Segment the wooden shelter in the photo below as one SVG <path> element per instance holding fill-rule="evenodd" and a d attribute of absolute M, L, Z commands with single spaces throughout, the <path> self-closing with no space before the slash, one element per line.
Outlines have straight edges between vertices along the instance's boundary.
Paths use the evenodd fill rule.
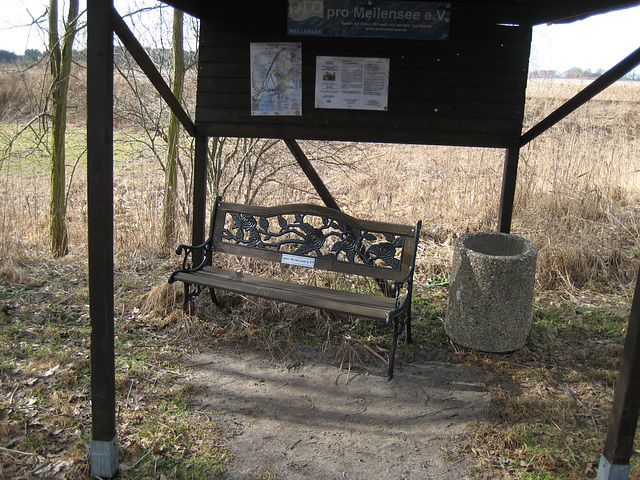
<path fill-rule="evenodd" d="M 116 475 L 118 468 L 115 398 L 113 216 L 113 34 L 116 33 L 196 142 L 195 154 L 192 239 L 195 245 L 204 238 L 207 154 L 208 136 L 270 137 L 284 139 L 326 205 L 338 207 L 296 141 L 300 139 L 344 140 L 494 147 L 506 149 L 498 230 L 509 233 L 520 148 L 640 64 L 640 48 L 539 124 L 523 134 L 522 129 L 532 27 L 537 24 L 571 21 L 633 5 L 640 5 L 640 1 L 578 0 L 474 0 L 443 2 L 388 0 L 248 0 L 240 3 L 209 0 L 164 0 L 168 4 L 199 18 L 201 25 L 196 121 L 189 118 L 109 0 L 88 0 L 88 193 L 93 437 L 91 444 L 92 474 L 106 479 Z M 598 478 L 612 478 L 628 467 L 640 404 L 640 282 L 636 287 L 614 407 Z M 256 54 L 279 55 L 282 47 L 294 69 L 296 93 L 282 111 L 261 111 L 260 91 L 252 90 L 252 69 L 257 68 Z M 351 91 L 332 89 L 333 74 L 347 75 L 354 69 L 367 72 L 366 80 L 354 98 Z"/>

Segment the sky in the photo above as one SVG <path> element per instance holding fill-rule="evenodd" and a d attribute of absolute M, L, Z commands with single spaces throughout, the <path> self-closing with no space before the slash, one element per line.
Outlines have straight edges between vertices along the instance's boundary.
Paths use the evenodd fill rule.
<path fill-rule="evenodd" d="M 534 27 L 530 63 L 530 71 L 541 70 L 555 70 L 563 73 L 573 67 L 578 67 L 584 70 L 589 69 L 594 72 L 600 69 L 607 70 L 640 47 L 640 6 L 597 15 L 586 19 L 568 24 L 547 25 Z"/>
<path fill-rule="evenodd" d="M 635 50 L 640 47 L 640 6 L 595 16 L 588 19 L 567 24 L 536 26 L 533 32 L 530 71 L 543 70 L 553 70 L 562 73 L 574 67 L 595 72 L 600 69 L 607 70 Z M 28 26 L 37 18 L 44 19 L 43 27 L 47 27 L 45 13 L 48 0 L 0 0 L 2 16 L 0 20 L 0 50 L 7 50 L 22 54 L 26 48 L 45 50 L 46 34 L 44 30 Z M 115 0 L 116 7 L 121 14 L 125 12 L 133 5 L 146 3 L 142 0 Z M 81 9 L 85 9 L 86 1 L 81 0 Z M 62 5 L 67 3 L 62 0 L 60 10 L 63 11 Z M 78 37 L 79 42 L 84 37 Z M 640 73 L 640 67 L 635 72 Z"/>

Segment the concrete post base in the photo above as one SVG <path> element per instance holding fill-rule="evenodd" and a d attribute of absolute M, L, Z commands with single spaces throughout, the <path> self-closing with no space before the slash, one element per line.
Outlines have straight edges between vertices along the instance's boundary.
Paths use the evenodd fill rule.
<path fill-rule="evenodd" d="M 628 480 L 630 473 L 630 465 L 624 465 L 610 464 L 604 455 L 601 455 L 598 471 L 597 480 Z"/>
<path fill-rule="evenodd" d="M 118 450 L 117 433 L 111 441 L 101 441 L 91 440 L 90 445 L 91 469 L 91 476 L 107 479 L 114 478 L 117 474 L 119 466 L 118 459 Z"/>

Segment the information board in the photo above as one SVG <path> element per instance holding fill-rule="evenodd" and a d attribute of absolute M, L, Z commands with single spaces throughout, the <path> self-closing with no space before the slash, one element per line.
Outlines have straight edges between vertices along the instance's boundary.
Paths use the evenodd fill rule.
<path fill-rule="evenodd" d="M 527 23 L 527 2 L 510 0 L 450 2 L 371 0 L 261 0 L 254 2 L 221 2 L 201 21 L 196 124 L 199 134 L 211 136 L 249 137 L 481 146 L 490 147 L 510 147 L 521 135 L 532 28 Z M 317 26 L 302 23 L 316 16 Z"/>

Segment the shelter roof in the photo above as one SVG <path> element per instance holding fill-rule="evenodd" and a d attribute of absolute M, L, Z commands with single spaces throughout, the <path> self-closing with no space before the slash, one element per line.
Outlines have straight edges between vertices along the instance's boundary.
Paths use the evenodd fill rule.
<path fill-rule="evenodd" d="M 579 20 L 593 15 L 640 5 L 640 1 L 622 0 L 508 0 L 504 3 L 523 3 L 527 4 L 530 18 L 532 25 L 555 23 L 564 23 Z M 198 18 L 202 18 L 215 11 L 215 1 L 211 0 L 163 0 L 168 4 L 178 8 Z M 475 0 L 467 3 L 487 3 L 495 5 L 495 0 L 484 2 L 480 0 Z M 246 0 L 247 6 L 254 2 L 260 4 L 262 0 Z"/>

